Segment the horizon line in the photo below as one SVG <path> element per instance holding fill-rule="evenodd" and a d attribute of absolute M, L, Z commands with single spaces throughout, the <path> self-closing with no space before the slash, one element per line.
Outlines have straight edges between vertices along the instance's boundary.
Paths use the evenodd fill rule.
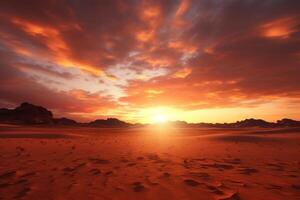
<path fill-rule="evenodd" d="M 51 112 L 53 120 L 54 119 L 68 119 L 73 121 L 79 124 L 88 124 L 94 122 L 98 120 L 105 120 L 114 119 L 130 124 L 134 125 L 138 124 L 143 125 L 150 125 L 161 124 L 174 123 L 178 122 L 179 123 L 186 123 L 187 125 L 200 124 L 210 124 L 214 125 L 221 124 L 227 125 L 225 124 L 231 124 L 241 122 L 247 120 L 261 120 L 268 123 L 278 123 L 278 121 L 286 119 L 295 121 L 299 121 L 299 119 L 285 117 L 277 119 L 276 121 L 272 121 L 266 120 L 262 118 L 257 118 L 253 117 L 247 118 L 242 118 L 238 120 L 229 122 L 207 122 L 203 121 L 195 122 L 190 122 L 183 120 L 175 119 L 177 120 L 166 120 L 166 121 L 162 123 L 156 122 L 158 123 L 152 122 L 153 123 L 149 122 L 145 123 L 146 122 L 132 122 L 125 120 L 124 120 L 121 118 L 115 117 L 97 118 L 89 120 L 90 121 L 83 122 L 79 120 L 74 120 L 73 118 L 63 117 L 65 116 L 57 117 L 54 116 L 52 111 L 45 107 L 38 105 L 33 104 L 26 101 L 24 101 L 14 108 L 0 108 L 1 109 L 15 110 L 16 108 L 20 107 L 25 104 L 27 104 L 35 107 L 39 107 L 45 109 L 50 112 Z"/>

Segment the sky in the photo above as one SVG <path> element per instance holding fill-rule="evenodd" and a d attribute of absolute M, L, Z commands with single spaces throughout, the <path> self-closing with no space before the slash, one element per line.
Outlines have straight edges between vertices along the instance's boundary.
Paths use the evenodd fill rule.
<path fill-rule="evenodd" d="M 14 107 L 24 101 L 43 106 L 53 111 L 56 117 L 64 116 L 84 122 L 100 118 L 114 117 L 131 122 L 150 123 L 158 117 L 163 117 L 169 120 L 184 120 L 188 122 L 231 122 L 247 118 L 261 118 L 272 121 L 286 117 L 300 120 L 300 1 L 288 0 L 166 0 L 159 1 L 123 0 L 5 0 L 0 2 L 0 107 Z"/>

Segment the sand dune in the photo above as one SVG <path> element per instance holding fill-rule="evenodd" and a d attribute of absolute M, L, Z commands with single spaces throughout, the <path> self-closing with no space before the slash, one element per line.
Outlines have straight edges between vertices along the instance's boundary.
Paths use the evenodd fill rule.
<path fill-rule="evenodd" d="M 247 199 L 300 199 L 300 134 L 298 129 L 288 131 L 283 129 L 270 131 L 249 129 L 228 130 L 224 129 L 182 129 L 178 128 L 108 129 L 84 128 L 52 128 L 12 127 L 0 126 L 0 199 L 206 199 L 232 200 Z"/>

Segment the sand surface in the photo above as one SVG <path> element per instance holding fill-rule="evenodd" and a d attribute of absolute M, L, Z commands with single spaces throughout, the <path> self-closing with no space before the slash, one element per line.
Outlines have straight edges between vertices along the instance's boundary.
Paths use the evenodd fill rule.
<path fill-rule="evenodd" d="M 190 129 L 157 127 L 122 129 L 66 128 L 38 128 L 1 125 L 0 130 L 0 199 L 57 199 L 61 200 L 70 199 L 177 199 L 216 199 L 231 200 L 248 199 L 259 200 L 300 199 L 300 129 L 294 129 Z"/>

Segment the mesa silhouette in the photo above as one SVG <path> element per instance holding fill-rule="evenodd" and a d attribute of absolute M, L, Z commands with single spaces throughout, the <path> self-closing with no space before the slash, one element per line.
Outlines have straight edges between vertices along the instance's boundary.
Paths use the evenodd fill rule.
<path fill-rule="evenodd" d="M 42 106 L 38 106 L 25 102 L 19 106 L 14 109 L 0 108 L 0 123 L 10 124 L 25 125 L 45 125 L 78 126 L 88 126 L 104 128 L 122 128 L 129 127 L 146 126 L 150 124 L 134 124 L 123 121 L 116 118 L 99 119 L 86 123 L 81 123 L 74 120 L 62 117 L 63 118 L 54 118 L 52 112 Z M 231 123 L 206 123 L 202 122 L 198 123 L 188 123 L 184 121 L 172 121 L 166 122 L 170 125 L 177 127 L 182 127 L 186 128 L 190 127 L 217 128 L 248 128 L 252 127 L 271 128 L 300 127 L 300 121 L 285 118 L 277 121 L 276 123 L 267 121 L 260 119 L 255 119 L 251 118 Z"/>

